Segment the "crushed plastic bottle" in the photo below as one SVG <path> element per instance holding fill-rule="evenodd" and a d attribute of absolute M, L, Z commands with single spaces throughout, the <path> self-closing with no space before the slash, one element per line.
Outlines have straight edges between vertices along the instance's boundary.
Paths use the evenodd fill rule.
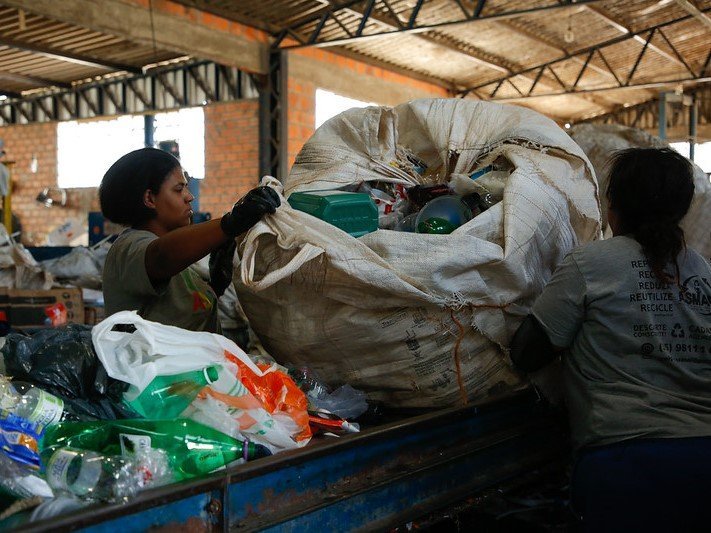
<path fill-rule="evenodd" d="M 69 493 L 79 498 L 110 502 L 127 501 L 142 489 L 168 482 L 170 476 L 165 455 L 140 453 L 131 456 L 102 454 L 94 451 L 68 447 L 64 447 L 54 450 L 48 450 L 42 453 L 46 463 L 45 474 L 48 485 L 57 493 Z"/>
<path fill-rule="evenodd" d="M 53 492 L 46 482 L 38 474 L 37 470 L 26 465 L 23 465 L 11 459 L 10 457 L 0 453 L 0 492 L 10 496 L 15 499 L 24 499 L 36 496 L 47 498 L 53 497 Z"/>

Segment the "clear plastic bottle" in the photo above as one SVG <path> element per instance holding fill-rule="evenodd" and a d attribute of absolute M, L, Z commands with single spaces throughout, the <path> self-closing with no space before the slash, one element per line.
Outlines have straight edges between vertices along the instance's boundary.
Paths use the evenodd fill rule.
<path fill-rule="evenodd" d="M 74 421 L 79 419 L 66 411 L 63 400 L 39 388 L 27 383 L 13 380 L 10 384 L 16 394 L 16 399 L 14 404 L 9 410 L 15 415 L 30 421 L 39 425 L 45 427 L 64 421 Z M 9 396 L 3 396 L 7 400 Z"/>
<path fill-rule="evenodd" d="M 80 498 L 93 499 L 104 501 L 116 501 L 128 498 L 138 491 L 139 485 L 133 459 L 120 456 L 105 456 L 97 452 L 72 448 L 60 448 L 53 453 L 46 464 L 46 479 L 51 489 L 70 493 Z"/>

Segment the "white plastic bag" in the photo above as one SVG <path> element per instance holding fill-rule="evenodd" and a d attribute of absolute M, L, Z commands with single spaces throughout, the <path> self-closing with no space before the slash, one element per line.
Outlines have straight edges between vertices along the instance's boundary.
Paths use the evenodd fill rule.
<path fill-rule="evenodd" d="M 283 421 L 278 413 L 272 416 L 239 380 L 240 370 L 233 360 L 237 360 L 258 376 L 265 375 L 234 342 L 220 335 L 207 332 L 195 332 L 146 320 L 133 311 L 123 311 L 108 317 L 92 329 L 92 339 L 98 356 L 109 376 L 135 386 L 140 393 L 156 376 L 177 374 L 200 369 L 217 364 L 222 367 L 217 381 L 209 385 L 208 394 L 197 398 L 183 414 L 233 436 L 241 435 L 266 446 L 275 451 L 302 446 L 309 440 L 294 441 L 294 427 Z M 125 326 L 133 326 L 136 330 L 130 333 Z M 225 401 L 219 401 L 222 394 Z"/>

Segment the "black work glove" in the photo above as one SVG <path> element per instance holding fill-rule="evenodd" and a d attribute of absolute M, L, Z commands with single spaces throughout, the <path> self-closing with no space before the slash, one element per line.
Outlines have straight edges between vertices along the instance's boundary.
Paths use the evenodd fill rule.
<path fill-rule="evenodd" d="M 225 214 L 221 220 L 221 227 L 225 234 L 234 237 L 243 233 L 253 226 L 266 214 L 270 214 L 274 213 L 281 203 L 278 195 L 271 187 L 261 186 L 251 190 L 234 205 L 230 213 Z"/>
<path fill-rule="evenodd" d="M 209 268 L 210 284 L 218 298 L 223 294 L 232 281 L 233 273 L 233 259 L 236 248 L 236 240 L 231 239 L 211 253 L 209 259 Z"/>

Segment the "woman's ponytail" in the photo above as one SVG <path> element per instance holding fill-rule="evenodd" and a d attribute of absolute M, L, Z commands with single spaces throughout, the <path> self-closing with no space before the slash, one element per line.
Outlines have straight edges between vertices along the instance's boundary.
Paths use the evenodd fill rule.
<path fill-rule="evenodd" d="M 672 149 L 633 148 L 617 152 L 610 161 L 610 174 L 607 195 L 610 205 L 618 220 L 618 234 L 629 235 L 639 242 L 656 278 L 664 283 L 679 282 L 679 268 L 676 260 L 678 255 L 685 247 L 684 234 L 679 224 L 689 209 L 694 192 L 693 169 L 688 160 Z M 664 270 L 670 263 L 675 267 L 673 273 Z"/>

